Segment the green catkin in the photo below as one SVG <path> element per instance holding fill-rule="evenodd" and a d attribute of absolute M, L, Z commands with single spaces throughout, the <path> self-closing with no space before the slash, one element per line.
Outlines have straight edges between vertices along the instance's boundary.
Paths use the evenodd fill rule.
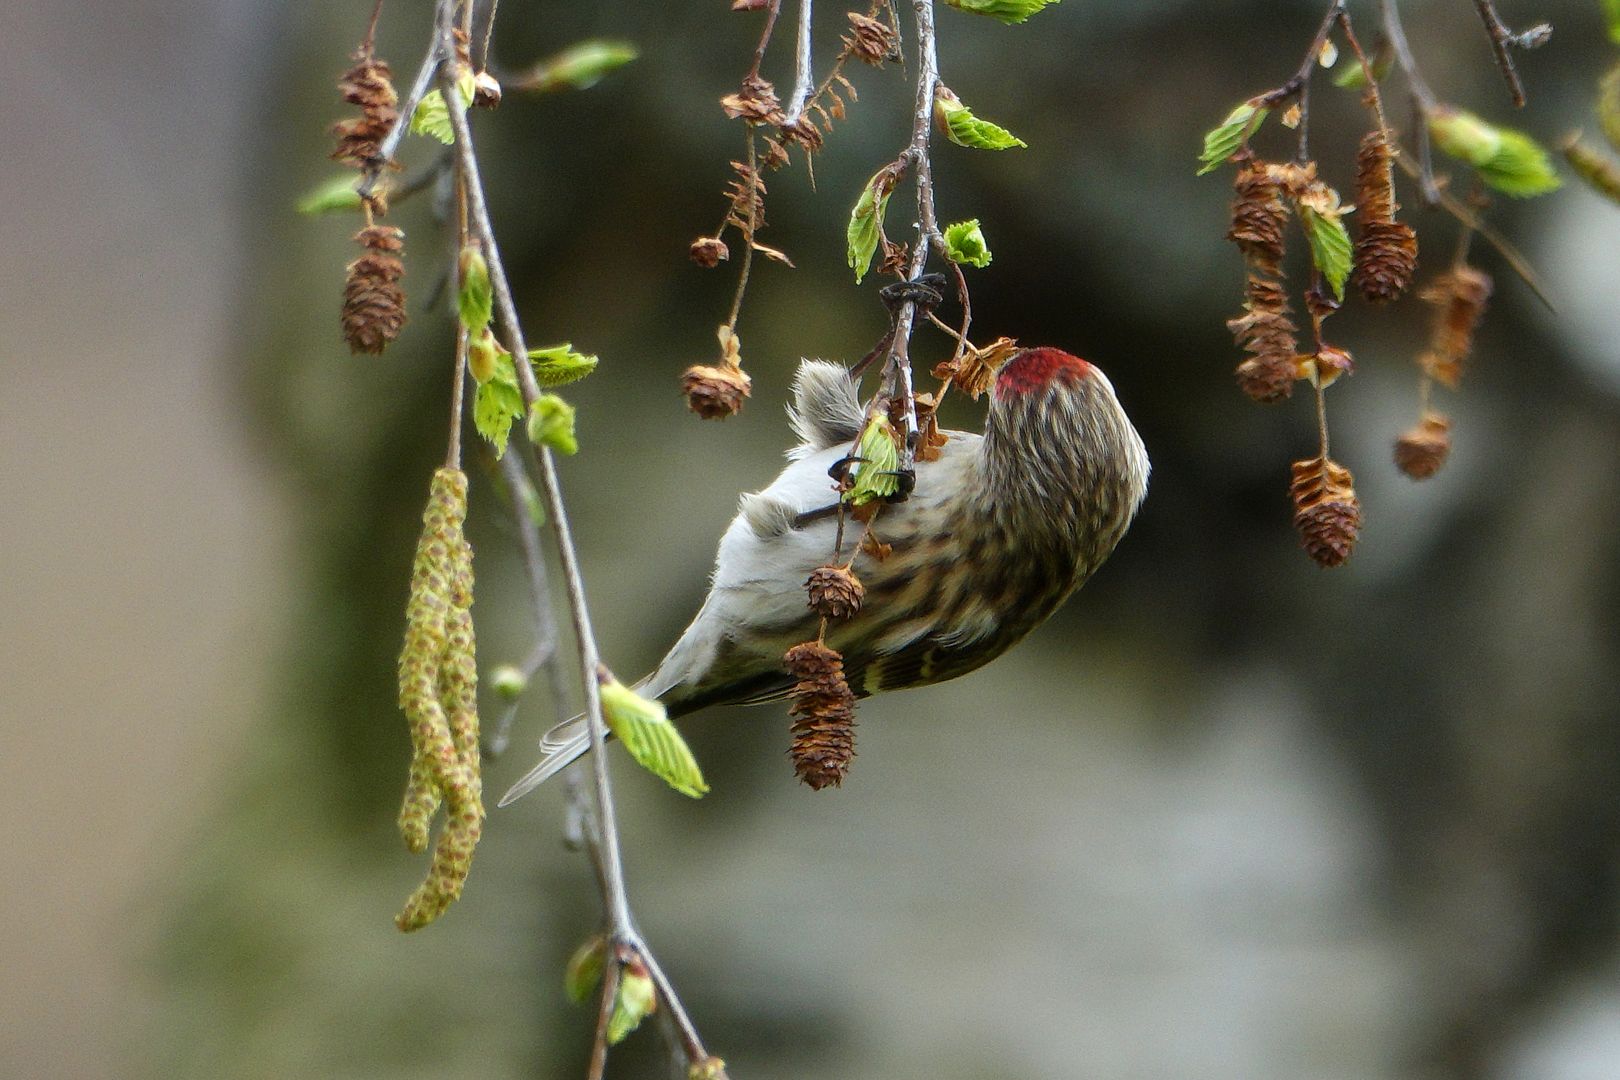
<path fill-rule="evenodd" d="M 432 923 L 462 892 L 485 814 L 482 804 L 476 690 L 477 681 L 475 639 L 470 609 L 473 597 L 472 552 L 461 531 L 466 511 L 467 479 L 458 469 L 440 469 L 434 476 L 413 568 L 405 637 L 399 664 L 399 703 L 409 723 L 414 755 L 398 825 L 407 847 L 414 852 L 425 850 L 432 819 L 442 804 L 446 813 L 427 876 L 395 919 L 400 929 L 408 932 Z"/>

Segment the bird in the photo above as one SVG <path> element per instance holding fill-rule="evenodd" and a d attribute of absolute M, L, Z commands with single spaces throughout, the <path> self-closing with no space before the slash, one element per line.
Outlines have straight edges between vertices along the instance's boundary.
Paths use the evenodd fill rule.
<path fill-rule="evenodd" d="M 1146 495 L 1150 466 L 1145 446 L 1101 369 L 1056 347 L 1031 347 L 1015 353 L 995 374 L 983 434 L 947 430 L 936 459 L 916 461 L 913 487 L 903 500 L 883 505 L 872 526 L 887 551 L 863 545 L 851 565 L 866 589 L 859 612 L 825 627 L 825 644 L 842 655 L 845 677 L 855 698 L 946 681 L 971 672 L 1001 655 L 1047 619 L 1102 564 L 1124 535 Z M 782 661 L 786 649 L 818 635 L 821 619 L 806 603 L 806 577 L 832 559 L 840 528 L 834 480 L 870 416 L 849 369 L 833 361 L 805 359 L 795 375 L 788 421 L 800 441 L 787 452 L 788 465 L 766 489 L 740 496 L 739 510 L 720 541 L 710 588 L 698 614 L 636 692 L 660 702 L 672 720 L 715 705 L 766 703 L 787 698 L 796 684 Z M 541 740 L 542 759 L 501 798 L 506 807 L 590 750 L 589 733 L 581 716 L 553 727 Z"/>

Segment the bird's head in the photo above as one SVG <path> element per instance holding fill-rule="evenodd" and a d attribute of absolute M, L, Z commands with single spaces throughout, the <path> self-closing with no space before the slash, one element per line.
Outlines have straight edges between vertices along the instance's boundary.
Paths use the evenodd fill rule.
<path fill-rule="evenodd" d="M 1118 401 L 1111 383 L 1099 368 L 1058 348 L 1040 347 L 1020 350 L 999 370 L 994 383 L 984 446 L 986 488 L 1013 505 L 1023 505 L 1060 526 L 1075 525 L 1083 536 L 1117 538 L 1144 495 L 1149 467 L 1143 443 Z"/>

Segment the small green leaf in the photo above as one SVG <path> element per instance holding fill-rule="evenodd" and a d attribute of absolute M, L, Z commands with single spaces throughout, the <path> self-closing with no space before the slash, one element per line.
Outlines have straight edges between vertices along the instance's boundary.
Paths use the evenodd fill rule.
<path fill-rule="evenodd" d="M 493 290 L 487 262 L 479 245 L 470 243 L 461 249 L 458 261 L 460 284 L 458 294 L 458 314 L 463 327 L 474 337 L 482 335 L 492 319 L 493 303 Z"/>
<path fill-rule="evenodd" d="M 1614 43 L 1620 46 L 1620 0 L 1603 0 L 1603 4 L 1609 39 Z"/>
<path fill-rule="evenodd" d="M 454 130 L 441 91 L 435 87 L 424 95 L 412 115 L 409 129 L 412 134 L 429 136 L 449 146 L 454 143 Z M 470 71 L 464 69 L 457 81 L 461 109 L 464 113 L 476 94 L 476 78 Z"/>
<path fill-rule="evenodd" d="M 341 211 L 358 210 L 362 203 L 356 187 L 361 179 L 353 172 L 335 176 L 306 192 L 297 202 L 296 209 L 300 214 L 313 215 Z"/>
<path fill-rule="evenodd" d="M 591 997 L 602 980 L 607 942 L 602 935 L 594 935 L 583 943 L 571 956 L 565 969 L 564 984 L 567 995 L 575 1004 L 585 1004 Z"/>
<path fill-rule="evenodd" d="M 1446 153 L 1473 166 L 1487 185 L 1512 197 L 1529 197 L 1547 193 L 1560 187 L 1562 182 L 1546 151 L 1530 136 L 1515 129 L 1494 125 L 1473 114 L 1460 110 L 1438 109 L 1430 114 L 1430 130 L 1436 145 Z"/>
<path fill-rule="evenodd" d="M 991 122 L 979 118 L 948 89 L 939 86 L 935 100 L 935 117 L 943 126 L 948 139 L 952 142 L 970 148 L 993 150 L 1003 150 L 1013 148 L 1025 148 L 1027 144 L 1007 130 Z"/>
<path fill-rule="evenodd" d="M 1204 145 L 1200 158 L 1201 166 L 1197 174 L 1201 176 L 1213 171 L 1227 161 L 1259 128 L 1268 114 L 1269 109 L 1256 107 L 1252 102 L 1246 102 L 1234 108 L 1218 126 L 1205 134 Z"/>
<path fill-rule="evenodd" d="M 410 133 L 434 138 L 447 145 L 454 143 L 454 133 L 442 94 L 439 89 L 433 89 L 423 96 L 412 116 L 410 124 Z"/>
<path fill-rule="evenodd" d="M 853 210 L 847 228 L 848 264 L 855 272 L 855 279 L 858 284 L 867 272 L 879 244 L 883 220 L 894 183 L 894 175 L 888 167 L 873 175 L 864 188 Z"/>
<path fill-rule="evenodd" d="M 964 11 L 994 18 L 1007 24 L 1021 23 L 1057 0 L 945 0 L 949 5 Z"/>
<path fill-rule="evenodd" d="M 1366 72 L 1358 58 L 1346 63 L 1333 78 L 1333 86 L 1344 89 L 1362 89 L 1367 85 Z M 1382 81 L 1393 65 L 1393 50 L 1385 42 L 1370 59 L 1369 63 L 1375 80 Z"/>
<path fill-rule="evenodd" d="M 1352 266 L 1353 245 L 1339 213 L 1321 213 L 1307 206 L 1301 206 L 1299 212 L 1303 226 L 1309 240 L 1314 264 L 1329 284 L 1337 298 L 1343 299 L 1344 285 Z"/>
<path fill-rule="evenodd" d="M 576 409 L 557 395 L 546 392 L 538 398 L 530 411 L 526 433 L 533 444 L 546 446 L 559 453 L 572 456 L 579 450 L 575 430 Z"/>
<path fill-rule="evenodd" d="M 493 376 L 479 385 L 475 394 L 473 411 L 475 426 L 481 436 L 495 447 L 497 459 L 503 455 L 507 447 L 512 421 L 524 414 L 523 398 L 516 380 L 515 368 L 510 354 L 503 351 L 498 355 Z"/>
<path fill-rule="evenodd" d="M 512 83 L 517 89 L 536 92 L 547 92 L 565 89 L 585 89 L 594 85 L 605 76 L 640 57 L 638 49 L 630 43 L 604 40 L 588 40 L 576 44 L 540 62 Z"/>
<path fill-rule="evenodd" d="M 644 965 L 633 958 L 622 966 L 613 1011 L 610 1016 L 606 1034 L 609 1045 L 616 1045 L 637 1028 L 643 1019 L 655 1011 L 657 1004 L 656 989 Z"/>
<path fill-rule="evenodd" d="M 944 232 L 947 256 L 953 262 L 968 264 L 981 269 L 989 266 L 992 256 L 977 218 L 948 225 Z"/>
<path fill-rule="evenodd" d="M 856 453 L 858 459 L 852 467 L 853 484 L 844 496 L 845 501 L 856 507 L 891 496 L 898 490 L 899 440 L 894 428 L 886 415 L 880 414 L 869 419 L 861 434 Z"/>
<path fill-rule="evenodd" d="M 570 342 L 559 345 L 529 350 L 528 355 L 537 381 L 542 387 L 553 388 L 576 382 L 592 373 L 599 364 L 598 356 L 573 351 Z"/>
<path fill-rule="evenodd" d="M 600 694 L 606 724 L 639 764 L 662 779 L 678 792 L 696 798 L 706 793 L 709 789 L 691 752 L 676 728 L 668 719 L 664 706 L 659 702 L 641 696 L 611 677 L 601 685 Z"/>

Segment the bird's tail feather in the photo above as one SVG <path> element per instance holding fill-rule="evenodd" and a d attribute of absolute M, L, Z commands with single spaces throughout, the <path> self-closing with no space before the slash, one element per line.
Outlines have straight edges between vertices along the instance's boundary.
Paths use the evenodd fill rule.
<path fill-rule="evenodd" d="M 501 797 L 497 807 L 505 807 L 525 795 L 576 760 L 590 749 L 590 739 L 584 716 L 580 715 L 557 725 L 544 734 L 540 742 L 541 760 Z"/>

